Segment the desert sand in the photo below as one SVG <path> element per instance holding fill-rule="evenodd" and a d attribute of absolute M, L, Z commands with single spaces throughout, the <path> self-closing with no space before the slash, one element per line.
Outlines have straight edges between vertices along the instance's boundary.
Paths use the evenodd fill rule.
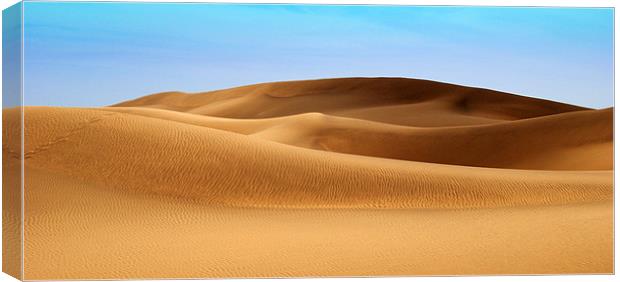
<path fill-rule="evenodd" d="M 57 279 L 346 276 L 613 273 L 613 108 L 598 110 L 489 90 L 423 80 L 395 78 L 350 78 L 267 83 L 202 93 L 165 92 L 101 108 L 24 107 L 24 166 L 25 174 L 24 215 L 24 279 Z M 19 174 L 19 163 L 5 161 L 20 158 L 19 140 L 6 137 L 19 131 L 20 109 L 3 110 L 3 175 Z M 16 207 L 4 209 L 4 244 L 19 241 L 8 231 L 20 228 Z M 5 185 L 5 198 L 19 193 L 6 188 L 18 185 Z M 4 269 L 18 269 L 20 264 L 6 265 Z"/>

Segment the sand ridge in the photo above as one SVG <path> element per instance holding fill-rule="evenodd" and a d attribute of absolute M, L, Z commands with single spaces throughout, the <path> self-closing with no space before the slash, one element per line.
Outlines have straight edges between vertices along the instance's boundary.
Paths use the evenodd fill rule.
<path fill-rule="evenodd" d="M 46 279 L 349 276 L 378 275 L 536 274 L 545 273 L 606 273 L 613 272 L 613 108 L 597 110 L 488 90 L 422 80 L 394 78 L 350 78 L 260 84 L 198 94 L 170 93 L 157 94 L 102 108 L 25 107 L 25 279 Z M 14 109 L 3 110 L 3 139 L 13 131 L 21 112 Z M 13 141 L 3 143 L 3 158 L 15 157 L 20 145 Z M 8 174 L 19 168 L 5 165 Z"/>
<path fill-rule="evenodd" d="M 561 170 L 604 170 L 612 168 L 611 154 L 604 154 L 613 148 L 612 138 L 612 109 L 579 111 L 509 122 L 471 126 L 427 128 L 410 127 L 328 115 L 317 113 L 308 113 L 275 118 L 257 119 L 233 119 L 202 116 L 157 109 L 113 107 L 102 109 L 107 111 L 127 113 L 213 128 L 254 136 L 281 143 L 315 149 L 337 152 L 386 158 L 481 167 Z M 601 156 L 595 159 L 592 155 Z M 553 158 L 546 157 L 553 154 Z"/>

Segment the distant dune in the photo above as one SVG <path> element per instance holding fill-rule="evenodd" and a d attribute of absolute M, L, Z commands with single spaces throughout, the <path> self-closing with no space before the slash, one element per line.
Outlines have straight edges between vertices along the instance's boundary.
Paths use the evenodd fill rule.
<path fill-rule="evenodd" d="M 156 94 L 102 108 L 25 107 L 25 279 L 59 279 L 328 276 L 601 273 L 613 272 L 613 108 L 597 110 L 478 88 L 405 78 L 347 78 L 267 83 L 194 94 L 171 92 Z M 3 110 L 3 140 L 18 130 L 19 110 Z M 3 143 L 3 159 L 20 157 L 18 139 Z M 4 175 L 18 172 L 19 167 L 4 163 Z M 17 228 L 16 223 L 5 220 L 5 228 Z"/>
<path fill-rule="evenodd" d="M 113 105 L 117 107 L 149 107 L 218 117 L 239 118 L 264 118 L 277 117 L 314 112 L 410 126 L 442 126 L 479 124 L 535 117 L 586 109 L 581 107 L 478 88 L 467 87 L 425 80 L 397 78 L 345 78 L 335 79 L 281 82 L 259 84 L 203 93 L 191 94 L 176 92 L 169 92 L 152 95 Z"/>

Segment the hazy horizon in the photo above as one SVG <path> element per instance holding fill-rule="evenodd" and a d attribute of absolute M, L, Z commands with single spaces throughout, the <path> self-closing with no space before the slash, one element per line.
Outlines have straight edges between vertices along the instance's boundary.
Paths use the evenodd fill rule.
<path fill-rule="evenodd" d="M 24 21 L 25 105 L 74 106 L 104 106 L 150 94 L 169 91 L 202 92 L 264 82 L 345 77 L 402 77 L 431 80 L 483 88 L 588 107 L 603 108 L 613 106 L 613 9 L 595 8 L 540 8 L 429 6 L 335 5 L 113 3 L 26 2 Z"/>

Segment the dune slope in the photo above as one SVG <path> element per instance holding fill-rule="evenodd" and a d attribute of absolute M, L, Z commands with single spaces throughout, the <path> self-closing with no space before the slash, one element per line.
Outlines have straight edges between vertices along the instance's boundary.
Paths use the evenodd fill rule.
<path fill-rule="evenodd" d="M 571 172 L 560 174 L 552 171 L 502 170 L 500 175 L 497 170 L 462 166 L 458 167 L 320 152 L 263 141 L 251 137 L 208 128 L 155 119 L 96 110 L 53 108 L 26 108 L 26 122 L 37 126 L 26 128 L 25 157 L 27 166 L 45 167 L 49 170 L 71 173 L 83 177 L 101 178 L 125 190 L 162 194 L 233 206 L 280 207 L 383 207 L 387 208 L 408 207 L 450 207 L 455 208 L 472 207 L 516 206 L 526 204 L 570 203 L 584 201 L 600 201 L 610 196 L 608 172 Z M 54 153 L 65 151 L 70 154 Z"/>

